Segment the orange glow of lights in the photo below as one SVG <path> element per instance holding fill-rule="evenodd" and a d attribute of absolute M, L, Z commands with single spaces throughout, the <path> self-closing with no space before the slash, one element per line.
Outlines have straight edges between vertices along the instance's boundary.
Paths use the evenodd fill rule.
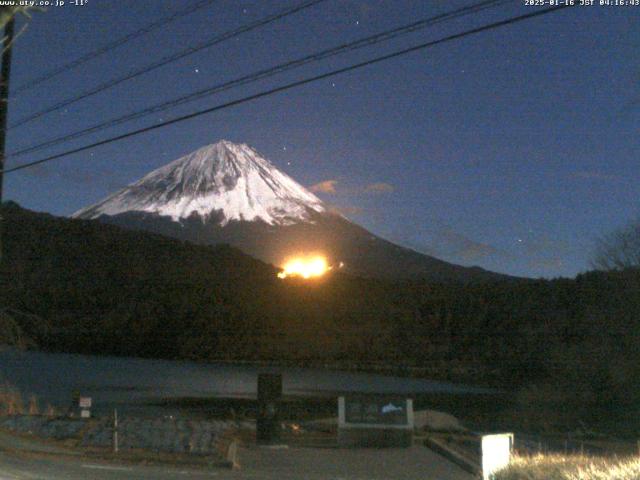
<path fill-rule="evenodd" d="M 315 256 L 311 257 L 299 257 L 290 259 L 286 261 L 281 272 L 277 274 L 279 278 L 283 279 L 289 277 L 300 277 L 306 279 L 322 276 L 332 269 L 328 264 L 325 258 L 321 256 Z"/>

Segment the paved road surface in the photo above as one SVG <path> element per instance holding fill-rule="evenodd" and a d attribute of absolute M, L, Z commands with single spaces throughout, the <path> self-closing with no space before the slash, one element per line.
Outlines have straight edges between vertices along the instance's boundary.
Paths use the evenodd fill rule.
<path fill-rule="evenodd" d="M 239 478 L 253 479 L 286 480 L 301 479 L 318 480 L 322 479 L 349 480 L 471 480 L 475 478 L 449 461 L 423 446 L 415 446 L 404 449 L 320 449 L 304 448 L 275 450 L 264 447 L 247 449 L 240 452 L 240 460 L 245 476 Z"/>
<path fill-rule="evenodd" d="M 178 468 L 169 470 L 165 467 L 143 467 L 123 465 L 121 466 L 94 462 L 90 460 L 84 461 L 47 458 L 31 458 L 19 457 L 0 451 L 0 480 L 122 480 L 127 479 L 138 480 L 194 479 L 217 478 L 212 476 L 210 472 L 199 472 L 195 470 Z"/>
<path fill-rule="evenodd" d="M 251 479 L 282 480 L 304 479 L 313 480 L 380 480 L 384 479 L 405 480 L 471 480 L 475 478 L 421 445 L 406 449 L 355 449 L 349 450 L 298 448 L 284 449 L 257 447 L 240 450 L 241 469 L 232 471 L 221 468 L 206 470 L 187 467 L 177 467 L 122 465 L 107 464 L 80 458 L 37 457 L 29 458 L 0 451 L 0 480 L 122 480 L 127 479 L 138 480 L 203 479 L 214 478 L 224 480 L 247 480 Z"/>

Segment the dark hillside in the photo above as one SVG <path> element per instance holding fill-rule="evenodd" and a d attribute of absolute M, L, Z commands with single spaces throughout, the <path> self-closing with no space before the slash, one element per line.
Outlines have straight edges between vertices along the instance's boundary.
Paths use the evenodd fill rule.
<path fill-rule="evenodd" d="M 71 220 L 25 210 L 12 203 L 3 206 L 3 256 L 0 268 L 0 307 L 3 315 L 0 341 L 61 351 L 207 360 L 253 360 L 308 364 L 329 364 L 345 367 L 403 369 L 434 378 L 453 378 L 478 384 L 487 383 L 518 390 L 517 402 L 548 423 L 558 416 L 573 425 L 606 414 L 624 422 L 629 412 L 640 412 L 640 271 L 592 272 L 569 279 L 462 284 L 452 283 L 396 283 L 334 274 L 315 282 L 277 279 L 276 269 L 227 246 L 200 246 L 144 232 L 131 231 L 93 221 Z"/>

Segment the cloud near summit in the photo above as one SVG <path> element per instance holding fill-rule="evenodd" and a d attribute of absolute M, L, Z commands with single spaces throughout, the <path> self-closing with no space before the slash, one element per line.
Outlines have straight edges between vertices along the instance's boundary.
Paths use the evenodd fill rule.
<path fill-rule="evenodd" d="M 310 192 L 319 193 L 336 194 L 336 188 L 337 180 L 326 180 L 313 185 L 309 187 Z"/>
<path fill-rule="evenodd" d="M 343 188 L 342 185 L 339 191 L 337 187 L 338 183 L 338 180 L 332 179 L 330 180 L 325 180 L 310 186 L 309 189 L 311 192 L 318 193 L 330 194 L 334 195 L 339 193 L 344 194 L 358 195 L 363 193 L 372 194 L 380 194 L 395 192 L 395 187 L 389 183 L 383 182 L 378 182 L 369 184 L 363 187 L 359 187 Z"/>
<path fill-rule="evenodd" d="M 379 182 L 370 184 L 365 187 L 364 191 L 368 193 L 392 193 L 395 189 L 391 184 L 383 182 Z"/>

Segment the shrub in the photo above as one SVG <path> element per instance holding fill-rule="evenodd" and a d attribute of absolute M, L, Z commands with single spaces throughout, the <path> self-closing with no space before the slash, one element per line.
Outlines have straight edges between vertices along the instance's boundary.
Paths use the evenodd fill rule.
<path fill-rule="evenodd" d="M 0 385 L 0 414 L 9 415 L 19 415 L 24 413 L 24 408 L 20 392 L 16 389 L 6 384 L 4 385 Z"/>
<path fill-rule="evenodd" d="M 37 398 L 35 395 L 31 395 L 29 401 L 28 414 L 31 415 L 40 415 Z"/>

